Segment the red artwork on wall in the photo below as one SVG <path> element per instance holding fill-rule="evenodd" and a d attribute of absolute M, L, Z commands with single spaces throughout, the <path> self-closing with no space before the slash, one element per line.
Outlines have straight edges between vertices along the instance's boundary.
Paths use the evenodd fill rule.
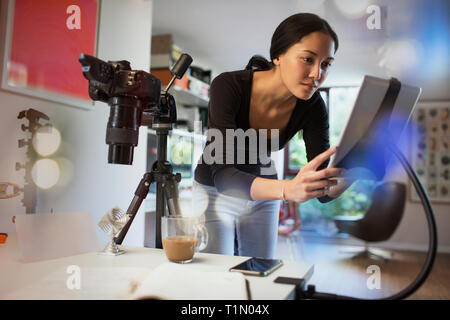
<path fill-rule="evenodd" d="M 6 74 L 8 87 L 19 88 L 26 88 L 28 93 L 39 92 L 41 97 L 53 99 L 52 97 L 66 98 L 90 102 L 88 91 L 88 83 L 82 75 L 78 57 L 80 53 L 96 55 L 97 28 L 99 9 L 99 2 L 95 0 L 17 0 L 10 2 L 9 15 L 9 48 Z"/>

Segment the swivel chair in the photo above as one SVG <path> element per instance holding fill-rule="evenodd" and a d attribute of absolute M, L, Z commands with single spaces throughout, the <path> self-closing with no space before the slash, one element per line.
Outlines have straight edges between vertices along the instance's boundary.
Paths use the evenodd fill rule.
<path fill-rule="evenodd" d="M 361 257 L 365 257 L 378 259 L 382 259 L 388 261 L 391 256 L 389 255 L 378 254 L 368 248 L 368 242 L 379 242 L 388 240 L 393 234 L 400 223 L 404 211 L 406 196 L 406 188 L 405 184 L 397 182 L 383 182 L 375 187 L 372 196 L 372 202 L 366 213 L 361 217 L 352 217 L 338 216 L 333 219 L 340 233 L 346 233 L 365 242 L 365 249 L 352 258 Z"/>

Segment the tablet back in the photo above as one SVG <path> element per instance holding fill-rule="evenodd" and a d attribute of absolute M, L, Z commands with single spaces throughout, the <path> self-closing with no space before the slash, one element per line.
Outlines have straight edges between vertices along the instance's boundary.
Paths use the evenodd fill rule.
<path fill-rule="evenodd" d="M 374 130 L 372 124 L 389 87 L 390 80 L 378 78 L 366 75 L 361 86 L 354 105 L 351 114 L 341 135 L 338 146 L 338 151 L 332 157 L 328 167 L 339 167 L 349 169 L 361 168 L 368 169 L 374 173 L 377 179 L 381 179 L 384 174 L 384 170 L 379 163 L 375 165 L 374 161 L 376 162 L 379 149 L 385 145 L 385 141 L 375 141 L 372 146 L 362 146 L 361 142 L 370 130 Z M 389 130 L 390 136 L 394 139 L 400 137 L 402 132 L 406 126 L 421 93 L 421 88 L 408 85 L 402 83 L 400 90 L 394 104 L 390 118 L 382 125 L 380 130 Z M 377 132 L 373 135 L 376 136 Z"/>

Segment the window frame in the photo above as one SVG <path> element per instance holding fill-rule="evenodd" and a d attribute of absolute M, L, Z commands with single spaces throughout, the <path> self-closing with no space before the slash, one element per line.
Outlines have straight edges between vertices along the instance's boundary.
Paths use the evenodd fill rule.
<path fill-rule="evenodd" d="M 283 177 L 284 179 L 290 177 L 296 176 L 298 172 L 298 169 L 290 168 L 289 165 L 289 145 L 291 141 L 290 142 L 289 140 L 284 149 L 284 164 Z M 327 93 L 326 94 L 326 99 L 325 101 L 327 114 L 329 111 L 329 105 L 330 91 L 331 87 L 325 87 L 323 88 L 319 88 L 318 91 Z"/>

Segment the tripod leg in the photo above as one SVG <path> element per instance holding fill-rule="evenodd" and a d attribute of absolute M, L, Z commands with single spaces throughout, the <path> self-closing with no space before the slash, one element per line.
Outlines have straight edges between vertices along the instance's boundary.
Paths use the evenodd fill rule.
<path fill-rule="evenodd" d="M 114 239 L 115 243 L 119 245 L 122 244 L 123 240 L 125 237 L 133 221 L 135 216 L 141 205 L 143 200 L 145 199 L 149 191 L 150 185 L 154 180 L 152 172 L 147 172 L 141 180 L 135 192 L 135 195 L 128 209 L 126 214 L 128 215 L 129 219 L 125 226 L 123 228 L 119 235 Z"/>
<path fill-rule="evenodd" d="M 169 215 L 173 216 L 177 215 L 181 215 L 181 212 L 179 204 L 178 189 L 178 182 L 181 181 L 181 176 L 178 172 L 176 175 L 170 175 L 164 179 L 164 189 L 165 195 L 167 202 L 168 211 Z"/>
<path fill-rule="evenodd" d="M 161 220 L 162 218 L 165 214 L 165 204 L 166 206 L 164 187 L 162 186 L 162 182 L 157 181 L 156 196 L 156 221 L 155 244 L 155 248 L 163 249 L 162 248 L 162 241 L 161 224 Z"/>

